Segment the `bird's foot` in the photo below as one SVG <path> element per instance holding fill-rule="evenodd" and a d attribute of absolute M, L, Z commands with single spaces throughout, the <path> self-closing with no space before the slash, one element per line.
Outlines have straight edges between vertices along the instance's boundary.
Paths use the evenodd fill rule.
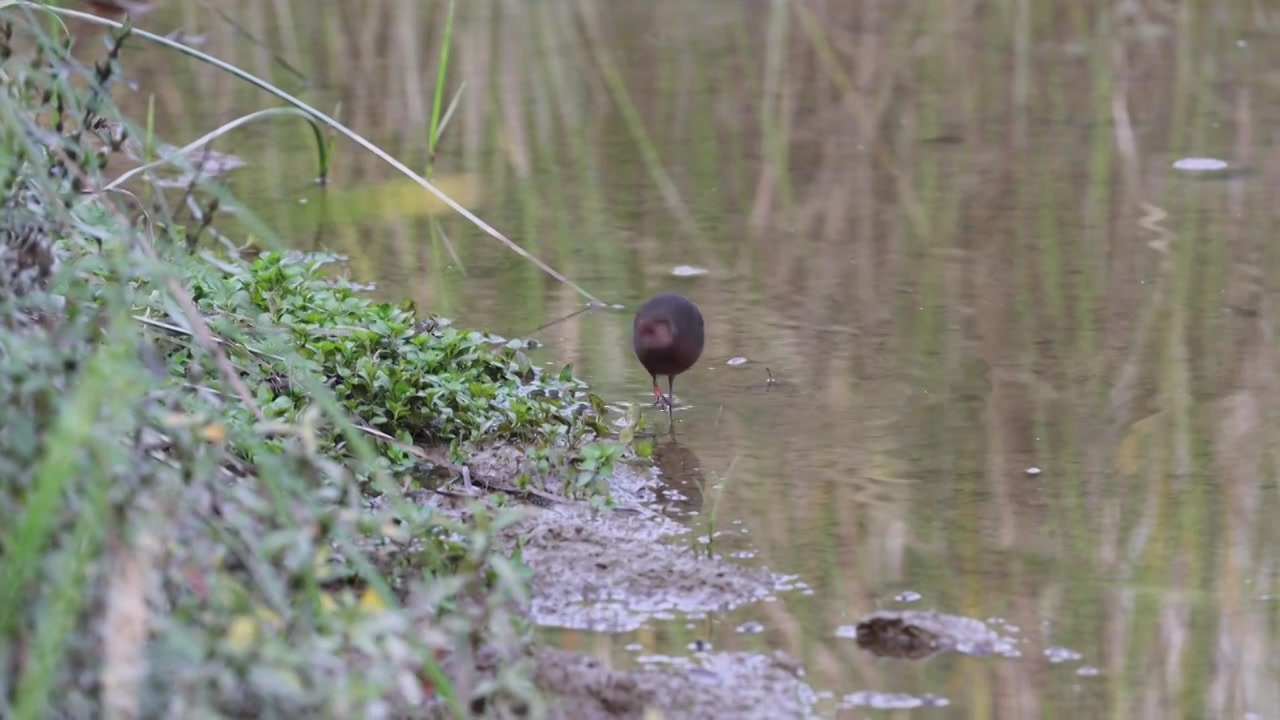
<path fill-rule="evenodd" d="M 654 407 L 658 407 L 670 410 L 674 405 L 672 399 L 667 397 L 662 394 L 659 387 L 656 384 L 653 389 L 655 397 Z"/>

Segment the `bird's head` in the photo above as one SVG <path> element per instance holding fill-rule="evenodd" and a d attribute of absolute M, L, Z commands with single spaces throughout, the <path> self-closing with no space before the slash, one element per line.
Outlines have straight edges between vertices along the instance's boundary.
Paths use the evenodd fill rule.
<path fill-rule="evenodd" d="M 636 324 L 635 332 L 637 346 L 646 349 L 660 349 L 670 346 L 676 335 L 674 326 L 669 320 L 662 318 L 642 320 Z"/>

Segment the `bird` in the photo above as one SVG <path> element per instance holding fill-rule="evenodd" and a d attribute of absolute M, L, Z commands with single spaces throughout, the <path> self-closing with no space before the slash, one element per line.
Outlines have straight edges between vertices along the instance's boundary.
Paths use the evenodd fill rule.
<path fill-rule="evenodd" d="M 633 323 L 633 349 L 640 363 L 651 376 L 656 407 L 665 405 L 671 420 L 674 399 L 673 386 L 675 377 L 691 368 L 701 356 L 705 343 L 703 318 L 696 304 L 684 296 L 673 293 L 660 293 L 648 299 L 638 308 Z M 668 378 L 668 396 L 663 398 L 657 378 L 663 374 Z"/>
<path fill-rule="evenodd" d="M 152 2 L 121 0 L 82 0 L 83 4 L 88 5 L 91 11 L 95 14 L 108 17 L 118 17 L 125 14 L 135 17 L 148 13 L 152 8 Z"/>

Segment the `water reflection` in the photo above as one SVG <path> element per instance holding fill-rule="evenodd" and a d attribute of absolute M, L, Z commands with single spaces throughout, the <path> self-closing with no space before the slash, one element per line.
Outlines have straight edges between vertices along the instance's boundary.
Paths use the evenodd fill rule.
<path fill-rule="evenodd" d="M 704 496 L 704 479 L 699 458 L 690 448 L 672 440 L 654 443 L 652 456 L 655 466 L 659 469 L 664 489 L 660 496 L 667 502 L 668 512 L 689 517 L 698 515 L 703 506 Z"/>
<path fill-rule="evenodd" d="M 677 1 L 642 3 L 479 0 L 459 4 L 449 90 L 467 85 L 435 159 L 438 178 L 478 190 L 469 205 L 487 221 L 605 301 L 633 306 L 656 291 L 682 292 L 700 304 L 708 326 L 704 359 L 680 379 L 689 408 L 677 417 L 679 440 L 660 461 L 687 468 L 676 449 L 695 449 L 703 482 L 720 486 L 719 527 L 738 519 L 757 562 L 800 577 L 814 589 L 726 616 L 710 640 L 725 650 L 760 642 L 802 656 L 815 686 L 912 698 L 943 696 L 965 716 L 1237 717 L 1280 707 L 1275 597 L 1279 596 L 1275 415 L 1280 409 L 1275 300 L 1279 168 L 1267 119 L 1280 113 L 1276 8 L 1264 0 L 1188 0 L 1169 13 L 1148 3 L 1081 2 L 902 3 Z M 581 298 L 455 217 L 436 225 L 420 208 L 342 220 L 296 197 L 315 169 L 304 129 L 279 123 L 235 135 L 235 151 L 256 164 L 233 172 L 233 189 L 288 237 L 306 237 L 322 226 L 327 247 L 351 255 L 354 276 L 379 282 L 379 293 L 504 333 L 523 333 L 581 309 Z M 414 167 L 423 167 L 440 32 L 436 4 L 334 1 L 332 17 L 289 1 L 237 5 L 235 30 L 198 3 L 158 2 L 146 22 L 208 35 L 204 49 L 293 88 L 291 75 L 242 36 L 263 37 L 311 81 L 308 98 Z M 933 609 L 967 617 L 1003 616 L 1031 641 L 1017 660 L 882 662 L 834 634 L 909 586 Z M 219 72 L 157 54 L 133 72 L 154 95 L 158 129 L 174 142 L 192 138 L 219 122 L 270 103 Z M 539 332 L 548 361 L 572 361 L 608 400 L 643 401 L 649 380 L 631 356 L 629 314 L 593 310 Z M 374 158 L 339 145 L 332 189 L 378 187 L 395 179 Z M 1171 168 L 1184 156 L 1218 157 L 1252 172 L 1207 183 Z M 1043 651 L 1060 646 L 1081 654 L 1097 676 L 1053 671 Z M 678 654 L 692 638 L 673 624 L 653 651 Z M 762 365 L 787 386 L 760 393 Z M 701 276 L 672 276 L 681 264 L 707 269 Z M 733 632 L 748 620 L 765 626 L 759 635 Z M 149 98 L 129 98 L 140 116 Z"/>

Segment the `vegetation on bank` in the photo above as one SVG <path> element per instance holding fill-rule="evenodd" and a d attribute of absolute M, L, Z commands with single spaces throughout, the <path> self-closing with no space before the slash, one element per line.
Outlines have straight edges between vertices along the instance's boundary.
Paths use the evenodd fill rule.
<path fill-rule="evenodd" d="M 116 36 L 94 68 L 77 65 L 64 38 L 46 36 L 30 14 L 0 9 L 0 180 L 6 189 L 0 231 L 0 534 L 0 715 L 17 719 L 49 717 L 269 716 L 390 717 L 502 707 L 536 712 L 541 705 L 526 666 L 530 628 L 521 617 L 525 573 L 518 560 L 494 554 L 492 536 L 518 513 L 476 500 L 465 525 L 405 491 L 457 480 L 458 463 L 483 444 L 514 442 L 531 450 L 541 471 L 568 479 L 562 486 L 604 504 L 617 445 L 597 440 L 601 405 L 570 372 L 544 373 L 527 358 L 525 343 L 459 328 L 410 306 L 373 302 L 348 282 L 323 272 L 335 258 L 266 252 L 247 260 L 228 247 L 200 247 L 212 208 L 203 185 L 165 190 L 144 172 L 124 191 L 102 192 L 105 167 L 140 163 L 154 145 L 111 104 L 124 35 Z"/>

